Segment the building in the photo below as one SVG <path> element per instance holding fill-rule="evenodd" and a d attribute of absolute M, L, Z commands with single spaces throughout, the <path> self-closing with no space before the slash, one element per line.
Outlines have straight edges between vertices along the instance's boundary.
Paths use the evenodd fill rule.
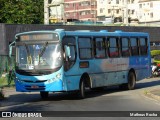
<path fill-rule="evenodd" d="M 96 21 L 97 11 L 96 13 L 97 7 L 97 3 L 96 1 L 98 0 L 64 0 L 64 11 L 65 19 L 70 21 L 74 20 L 87 21 Z"/>
<path fill-rule="evenodd" d="M 159 23 L 160 25 L 160 13 L 159 15 L 160 11 L 160 0 L 139 0 L 139 15 L 138 13 L 139 18 L 139 22 L 142 23 L 146 23 L 144 24 L 151 23 Z"/>
<path fill-rule="evenodd" d="M 55 22 L 78 21 L 94 21 L 94 22 L 98 21 L 106 23 L 113 23 L 117 22 L 126 23 L 126 21 L 130 23 L 149 24 L 160 24 L 160 10 L 159 8 L 160 4 L 160 0 L 48 0 L 48 4 L 50 11 L 49 18 L 50 22 L 55 23 Z"/>
<path fill-rule="evenodd" d="M 49 14 L 49 19 L 50 23 L 52 23 L 63 22 L 64 18 L 64 0 L 48 0 Z"/>
<path fill-rule="evenodd" d="M 126 20 L 124 19 L 131 18 L 133 20 L 137 20 L 138 18 L 137 12 L 136 11 L 138 8 L 138 1 L 140 0 L 97 0 L 97 15 L 98 21 L 105 21 L 109 18 L 111 18 L 115 21 L 113 22 L 123 22 Z M 129 12 L 126 12 L 127 11 Z"/>

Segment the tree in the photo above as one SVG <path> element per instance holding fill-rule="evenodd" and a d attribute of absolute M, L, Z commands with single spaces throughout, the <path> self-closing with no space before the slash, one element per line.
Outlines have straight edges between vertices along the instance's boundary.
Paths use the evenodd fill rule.
<path fill-rule="evenodd" d="M 42 24 L 43 22 L 43 12 L 44 14 L 43 9 L 44 9 L 43 7 L 44 5 L 43 0 L 0 0 L 0 23 L 4 23 L 13 24 L 13 23 L 18 24 Z"/>

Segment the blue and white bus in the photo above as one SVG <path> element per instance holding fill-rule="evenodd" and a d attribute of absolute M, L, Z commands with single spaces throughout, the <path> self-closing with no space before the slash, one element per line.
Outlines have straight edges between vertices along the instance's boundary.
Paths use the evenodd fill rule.
<path fill-rule="evenodd" d="M 112 32 L 108 32 L 107 30 L 95 31 L 84 30 L 70 31 L 66 31 L 63 29 L 57 29 L 52 31 L 33 31 L 16 34 L 14 42 L 10 46 L 10 56 L 12 53 L 12 48 L 14 43 L 16 53 L 15 78 L 16 91 L 25 92 L 40 92 L 41 98 L 47 98 L 50 92 L 60 92 L 77 91 L 77 92 L 81 98 L 85 98 L 85 93 L 87 88 L 97 88 L 107 86 L 117 85 L 121 88 L 125 88 L 131 90 L 135 88 L 136 81 L 141 80 L 145 78 L 150 77 L 151 73 L 150 64 L 151 66 L 150 48 L 150 44 L 149 37 L 148 33 L 138 32 L 124 32 L 119 30 Z"/>

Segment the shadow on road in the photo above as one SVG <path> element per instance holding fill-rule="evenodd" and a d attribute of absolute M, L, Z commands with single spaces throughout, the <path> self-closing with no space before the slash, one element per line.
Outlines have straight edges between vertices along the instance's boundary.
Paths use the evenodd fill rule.
<path fill-rule="evenodd" d="M 138 82 L 136 85 L 136 89 L 146 88 L 151 87 L 157 86 L 160 85 L 160 79 L 156 79 L 153 81 L 154 80 L 150 81 L 148 80 L 150 79 L 146 79 L 146 82 Z M 145 81 L 144 79 L 143 81 Z"/>
<path fill-rule="evenodd" d="M 111 87 L 104 87 L 104 89 L 92 90 L 88 90 L 86 93 L 87 98 L 82 100 L 77 97 L 77 93 L 70 92 L 68 93 L 51 93 L 49 94 L 49 98 L 45 100 L 42 100 L 39 94 L 39 92 L 33 93 L 21 93 L 11 94 L 9 97 L 2 101 L 0 101 L 0 107 L 15 105 L 21 104 L 19 105 L 23 106 L 25 105 L 25 109 L 23 109 L 23 107 L 14 107 L 14 110 L 19 111 L 25 111 L 26 109 L 29 110 L 30 109 L 27 109 L 29 106 L 27 107 L 28 106 L 22 103 L 29 103 L 33 105 L 35 102 L 36 106 L 35 108 L 30 108 L 31 112 L 32 110 L 36 110 L 40 111 L 43 106 L 41 103 L 50 103 L 51 101 L 58 103 L 61 101 L 65 102 L 67 100 L 71 100 L 71 102 L 80 101 L 84 101 L 88 99 L 101 96 L 107 94 L 107 95 L 110 94 L 117 92 L 121 92 L 125 90 L 120 90 L 118 86 L 113 86 Z M 145 88 L 152 87 L 160 85 L 160 80 L 155 80 L 149 81 L 147 78 L 146 81 L 140 82 L 137 83 L 136 86 L 135 90 Z M 38 103 L 38 108 L 37 106 Z M 12 110 L 11 108 L 10 110 Z"/>

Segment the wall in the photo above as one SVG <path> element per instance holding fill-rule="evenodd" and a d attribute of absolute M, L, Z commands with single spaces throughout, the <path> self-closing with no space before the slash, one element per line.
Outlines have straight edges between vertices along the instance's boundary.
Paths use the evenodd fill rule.
<path fill-rule="evenodd" d="M 36 30 L 51 30 L 63 28 L 63 29 L 71 31 L 72 30 L 93 30 L 97 31 L 102 30 L 106 30 L 111 31 L 120 30 L 128 32 L 146 32 L 150 34 L 150 39 L 152 42 L 156 42 L 159 41 L 160 43 L 160 35 L 158 31 L 160 31 L 160 28 L 158 27 L 137 27 L 125 26 L 127 27 L 121 26 L 98 26 L 90 25 L 85 26 L 81 25 L 82 26 L 70 25 L 37 25 L 39 24 L 35 25 L 32 24 L 28 25 L 23 25 L 17 24 L 19 25 L 13 24 L 0 24 L 0 55 L 8 55 L 9 43 L 11 43 L 14 39 L 14 37 L 16 33 L 29 31 Z"/>

